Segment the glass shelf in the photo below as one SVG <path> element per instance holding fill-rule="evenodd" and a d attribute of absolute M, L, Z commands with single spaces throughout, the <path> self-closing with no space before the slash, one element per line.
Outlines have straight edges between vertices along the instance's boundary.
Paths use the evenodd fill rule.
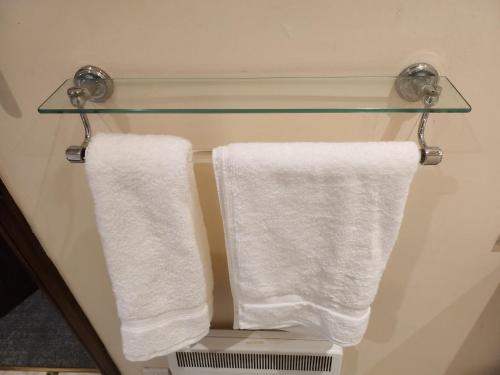
<path fill-rule="evenodd" d="M 438 103 L 427 109 L 421 101 L 409 102 L 399 97 L 394 85 L 396 77 L 359 77 L 247 78 L 120 78 L 112 80 L 114 89 L 111 97 L 102 103 L 87 101 L 82 108 L 74 107 L 69 100 L 67 89 L 74 86 L 73 78 L 67 80 L 37 109 L 41 113 L 346 113 L 369 112 L 456 112 L 461 113 L 470 112 L 471 107 L 449 80 L 441 75 L 439 84 L 442 88 Z"/>

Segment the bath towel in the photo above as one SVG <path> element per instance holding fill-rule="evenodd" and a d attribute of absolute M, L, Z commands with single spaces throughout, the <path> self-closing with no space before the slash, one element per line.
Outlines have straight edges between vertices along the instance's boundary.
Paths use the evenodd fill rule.
<path fill-rule="evenodd" d="M 95 215 L 120 319 L 123 350 L 126 358 L 133 361 L 145 360 L 169 353 L 198 341 L 208 333 L 212 310 L 212 278 L 208 245 L 193 173 L 191 144 L 186 140 L 171 136 L 157 135 L 97 134 L 88 147 L 85 166 L 95 205 Z"/>
<path fill-rule="evenodd" d="M 267 143 L 232 144 L 214 149 L 213 160 L 223 220 L 232 294 L 234 302 L 234 329 L 289 329 L 322 336 L 342 346 L 357 345 L 364 335 L 370 315 L 370 307 L 375 297 L 381 277 L 398 234 L 411 181 L 419 162 L 419 151 L 413 142 L 369 142 L 365 143 Z"/>

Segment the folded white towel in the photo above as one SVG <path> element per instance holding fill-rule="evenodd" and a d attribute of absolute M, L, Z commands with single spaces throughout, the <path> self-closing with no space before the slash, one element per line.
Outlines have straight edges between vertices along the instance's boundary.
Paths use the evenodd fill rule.
<path fill-rule="evenodd" d="M 214 150 L 213 158 L 224 225 L 231 286 L 235 308 L 234 328 L 249 329 L 275 329 L 291 327 L 306 327 L 310 333 L 321 335 L 342 346 L 356 345 L 363 337 L 368 322 L 371 307 L 386 263 L 397 237 L 411 180 L 418 164 L 419 154 L 416 144 L 409 142 L 383 142 L 379 143 L 333 143 L 233 144 Z"/>
<path fill-rule="evenodd" d="M 99 134 L 94 137 L 87 151 L 86 164 L 87 175 L 95 203 L 95 214 L 121 323 L 122 343 L 125 356 L 130 360 L 147 360 L 153 357 L 167 354 L 197 341 L 208 333 L 212 310 L 212 278 L 207 239 L 203 222 L 193 173 L 191 144 L 186 140 L 171 136 Z"/>

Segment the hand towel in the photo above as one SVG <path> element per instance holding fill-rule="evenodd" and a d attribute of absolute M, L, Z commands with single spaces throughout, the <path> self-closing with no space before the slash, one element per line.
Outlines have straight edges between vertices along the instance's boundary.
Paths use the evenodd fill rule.
<path fill-rule="evenodd" d="M 160 135 L 97 134 L 88 147 L 85 165 L 89 183 L 95 204 L 95 215 L 120 319 L 123 349 L 126 358 L 133 361 L 145 360 L 169 353 L 198 341 L 208 333 L 212 309 L 212 279 L 208 245 L 193 173 L 191 144 L 182 138 Z"/>
<path fill-rule="evenodd" d="M 375 297 L 380 279 L 398 234 L 410 184 L 420 159 L 416 144 L 409 142 L 373 142 L 369 143 L 265 143 L 233 144 L 214 149 L 213 160 L 224 226 L 235 318 L 234 329 L 287 329 L 320 335 L 342 346 L 356 345 L 362 338 L 366 329 L 370 313 L 370 306 Z"/>

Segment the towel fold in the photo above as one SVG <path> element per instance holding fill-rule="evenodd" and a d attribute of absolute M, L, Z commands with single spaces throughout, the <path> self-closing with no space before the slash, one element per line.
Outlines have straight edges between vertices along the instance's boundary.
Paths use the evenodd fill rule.
<path fill-rule="evenodd" d="M 127 359 L 137 361 L 167 354 L 197 341 L 208 333 L 212 310 L 212 278 L 207 239 L 203 222 L 193 173 L 191 143 L 178 137 L 154 135 L 96 134 L 88 148 L 85 165 L 91 190 L 95 203 L 95 214 L 120 318 L 123 350 Z"/>
<path fill-rule="evenodd" d="M 375 142 L 371 143 L 281 143 L 234 144 L 214 149 L 213 160 L 224 225 L 231 286 L 235 311 L 234 329 L 298 329 L 322 336 L 342 346 L 356 345 L 361 340 L 366 329 L 370 313 L 370 306 L 375 297 L 379 282 L 399 231 L 410 183 L 418 164 L 419 151 L 413 142 Z"/>

